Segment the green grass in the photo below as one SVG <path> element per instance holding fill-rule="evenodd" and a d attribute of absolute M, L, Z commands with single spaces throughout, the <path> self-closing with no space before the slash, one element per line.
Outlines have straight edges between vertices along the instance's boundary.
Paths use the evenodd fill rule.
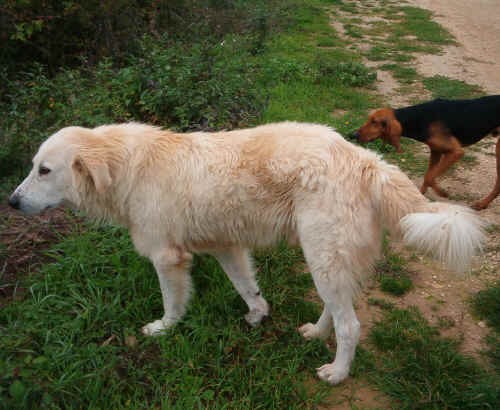
<path fill-rule="evenodd" d="M 344 25 L 347 35 L 354 37 L 353 43 L 367 43 L 371 45 L 364 53 L 365 57 L 372 61 L 385 62 L 378 68 L 390 71 L 393 75 L 402 85 L 400 92 L 404 94 L 413 92 L 407 87 L 419 81 L 423 81 L 423 77 L 418 74 L 412 64 L 417 53 L 435 54 L 441 52 L 444 45 L 454 44 L 454 40 L 451 34 L 432 19 L 432 13 L 423 9 L 401 5 L 395 2 L 387 2 L 368 11 L 369 4 L 364 5 L 363 12 L 384 19 L 373 21 L 365 26 L 358 25 L 354 26 L 350 23 L 350 19 L 344 18 Z M 343 7 L 343 11 L 355 16 L 360 14 L 356 7 Z M 358 40 L 362 37 L 363 41 Z"/>
<path fill-rule="evenodd" d="M 301 252 L 282 246 L 273 251 L 257 254 L 257 264 L 262 290 L 272 307 L 272 319 L 255 329 L 249 327 L 243 319 L 246 307 L 216 262 L 210 257 L 195 258 L 193 272 L 195 292 L 184 320 L 164 337 L 146 338 L 139 333 L 140 326 L 160 316 L 162 311 L 161 298 L 155 272 L 149 262 L 137 256 L 127 235 L 120 229 L 103 228 L 70 237 L 50 252 L 55 261 L 45 266 L 30 287 L 30 296 L 21 302 L 8 305 L 0 311 L 2 346 L 0 353 L 0 401 L 3 408 L 31 408 L 40 402 L 63 408 L 149 408 L 159 405 L 168 408 L 226 407 L 231 408 L 313 408 L 326 392 L 326 386 L 318 382 L 306 390 L 303 383 L 314 375 L 314 368 L 331 359 L 331 354 L 321 342 L 305 342 L 296 331 L 298 325 L 317 318 L 320 309 L 312 303 L 304 301 L 304 295 L 311 286 L 311 277 L 300 269 L 302 258 Z M 126 344 L 126 337 L 135 336 L 137 345 Z"/>
<path fill-rule="evenodd" d="M 484 353 L 489 359 L 492 367 L 497 373 L 500 373 L 500 284 L 498 282 L 475 294 L 471 300 L 472 312 L 480 319 L 485 320 L 492 330 L 486 337 L 486 344 L 487 346 Z M 492 225 L 489 230 L 490 233 L 498 229 L 498 225 Z"/>
<path fill-rule="evenodd" d="M 434 98 L 439 98 L 437 97 L 453 99 L 474 98 L 485 94 L 484 93 L 481 88 L 477 86 L 468 84 L 463 81 L 452 79 L 439 75 L 423 79 L 423 82 L 425 86 L 432 94 Z"/>
<path fill-rule="evenodd" d="M 449 32 L 439 24 L 432 20 L 432 14 L 430 11 L 415 7 L 404 6 L 400 8 L 404 15 L 403 19 L 398 23 L 394 33 L 397 37 L 402 38 L 405 36 L 415 36 L 418 41 L 426 43 L 439 44 L 443 45 L 454 43 L 453 38 Z"/>
<path fill-rule="evenodd" d="M 495 284 L 490 287 L 477 293 L 472 300 L 472 304 L 475 314 L 481 318 L 486 319 L 488 323 L 496 332 L 500 333 L 500 283 Z"/>
<path fill-rule="evenodd" d="M 391 71 L 396 79 L 403 84 L 411 84 L 415 82 L 419 77 L 416 71 L 413 67 L 407 67 L 400 64 L 386 64 L 379 67 L 382 69 Z"/>
<path fill-rule="evenodd" d="M 385 316 L 371 329 L 370 340 L 377 352 L 374 356 L 374 371 L 369 375 L 370 380 L 398 403 L 396 408 L 413 409 L 474 409 L 479 408 L 490 409 L 497 408 L 500 401 L 499 376 L 484 372 L 473 360 L 458 353 L 458 342 L 439 337 L 437 330 L 430 326 L 416 309 L 402 309 L 390 308 L 385 310 Z"/>
<path fill-rule="evenodd" d="M 450 33 L 431 19 L 431 12 L 422 9 L 394 4 L 388 4 L 383 8 L 374 11 L 379 17 L 383 17 L 386 21 L 375 21 L 369 28 L 361 29 L 361 33 L 370 36 L 373 45 L 365 54 L 368 59 L 375 61 L 392 61 L 400 63 L 408 63 L 414 60 L 413 53 L 438 53 L 443 45 L 452 44 L 454 40 Z M 413 70 L 412 66 L 404 67 L 391 64 L 390 69 L 395 71 L 396 76 L 403 70 Z"/>
<path fill-rule="evenodd" d="M 387 238 L 384 238 L 383 251 L 384 257 L 376 264 L 376 273 L 382 291 L 397 296 L 401 296 L 408 292 L 412 287 L 413 285 L 407 269 L 407 262 L 402 256 L 395 253 L 389 248 Z"/>
<path fill-rule="evenodd" d="M 322 6 L 331 2 L 305 1 L 297 12 L 301 26 L 274 38 L 266 44 L 266 50 L 259 59 L 264 68 L 264 74 L 262 78 L 262 86 L 267 89 L 269 98 L 267 106 L 259 120 L 264 123 L 286 120 L 317 122 L 334 126 L 342 133 L 349 133 L 353 128 L 343 119 L 336 119 L 330 114 L 334 109 L 348 110 L 352 116 L 361 119 L 369 108 L 373 107 L 377 99 L 367 96 L 366 88 L 372 87 L 375 80 L 375 74 L 361 64 L 359 55 L 346 49 L 329 23 L 328 17 Z M 329 33 L 327 42 L 328 48 L 318 47 L 325 44 L 325 33 Z M 315 33 L 322 32 L 320 42 Z M 336 44 L 336 48 L 331 48 L 331 44 Z"/>

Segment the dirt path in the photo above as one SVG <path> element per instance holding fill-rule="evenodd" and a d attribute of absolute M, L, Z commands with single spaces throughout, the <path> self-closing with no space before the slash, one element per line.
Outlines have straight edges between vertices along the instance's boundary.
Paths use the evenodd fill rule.
<path fill-rule="evenodd" d="M 458 45 L 445 47 L 444 54 L 440 55 L 421 55 L 417 57 L 418 63 L 418 71 L 427 76 L 443 75 L 473 84 L 478 84 L 489 94 L 500 94 L 500 26 L 499 22 L 500 10 L 500 2 L 496 0 L 446 0 L 442 1 L 424 0 L 410 0 L 409 2 L 413 5 L 433 11 L 435 20 L 450 31 L 457 41 Z"/>

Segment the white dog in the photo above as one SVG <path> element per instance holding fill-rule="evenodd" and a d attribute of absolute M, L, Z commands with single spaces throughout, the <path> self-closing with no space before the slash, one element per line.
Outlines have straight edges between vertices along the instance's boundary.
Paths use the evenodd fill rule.
<path fill-rule="evenodd" d="M 304 325 L 298 330 L 306 338 L 326 338 L 335 325 L 337 348 L 335 361 L 318 368 L 318 377 L 335 385 L 347 377 L 359 338 L 360 326 L 353 308 L 353 298 L 379 254 L 383 227 L 395 234 L 402 233 L 406 243 L 433 254 L 454 270 L 466 270 L 472 256 L 484 239 L 482 221 L 469 209 L 444 203 L 430 203 L 398 168 L 386 163 L 373 153 L 348 142 L 330 128 L 311 124 L 285 122 L 229 132 L 179 134 L 142 124 L 107 125 L 92 129 L 77 127 L 64 128 L 45 141 L 34 158 L 32 171 L 10 198 L 10 205 L 30 215 L 66 202 L 100 219 L 115 221 L 128 228 L 137 251 L 152 260 L 158 274 L 165 312 L 163 317 L 144 326 L 142 330 L 145 335 L 159 335 L 180 320 L 185 312 L 191 286 L 189 271 L 192 253 L 203 252 L 215 256 L 248 306 L 247 322 L 257 325 L 269 310 L 256 282 L 248 248 L 269 246 L 284 236 L 299 239 L 319 294 L 324 303 L 324 309 L 317 323 Z"/>

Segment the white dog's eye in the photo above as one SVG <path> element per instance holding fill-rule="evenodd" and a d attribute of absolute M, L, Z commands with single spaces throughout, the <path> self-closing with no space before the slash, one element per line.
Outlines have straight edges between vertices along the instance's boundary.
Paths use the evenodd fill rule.
<path fill-rule="evenodd" d="M 39 174 L 41 175 L 45 175 L 49 173 L 50 173 L 51 170 L 49 168 L 42 166 L 40 166 L 39 169 Z"/>

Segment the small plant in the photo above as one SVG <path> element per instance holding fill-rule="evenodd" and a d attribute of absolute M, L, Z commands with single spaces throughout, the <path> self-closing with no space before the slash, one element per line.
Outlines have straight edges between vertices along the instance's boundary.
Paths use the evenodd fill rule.
<path fill-rule="evenodd" d="M 383 277 L 380 281 L 380 286 L 382 291 L 398 296 L 401 296 L 408 292 L 412 287 L 412 281 L 408 277 L 400 275 L 396 275 L 393 277 Z"/>
<path fill-rule="evenodd" d="M 408 274 L 406 261 L 403 257 L 392 252 L 389 247 L 387 239 L 385 236 L 383 244 L 383 249 L 384 259 L 377 263 L 376 270 L 380 285 L 382 291 L 392 294 L 396 296 L 401 296 L 408 292 L 412 287 L 412 282 Z"/>
<path fill-rule="evenodd" d="M 500 282 L 486 289 L 478 292 L 472 299 L 472 305 L 474 313 L 481 318 L 486 319 L 487 322 L 496 332 L 500 333 Z"/>

